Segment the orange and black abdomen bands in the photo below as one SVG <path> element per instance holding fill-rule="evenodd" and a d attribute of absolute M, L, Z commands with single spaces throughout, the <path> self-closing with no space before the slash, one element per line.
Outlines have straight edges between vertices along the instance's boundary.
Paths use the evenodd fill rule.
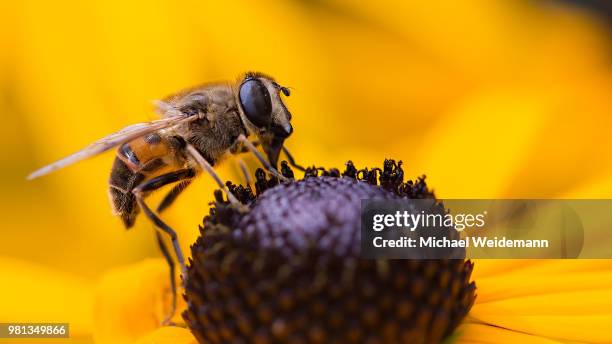
<path fill-rule="evenodd" d="M 109 182 L 110 186 L 109 192 L 110 194 L 110 200 L 114 210 L 121 218 L 127 230 L 128 229 L 133 226 L 137 215 L 139 211 L 135 197 L 132 193 L 132 189 L 144 181 L 145 177 L 142 173 L 134 173 L 126 164 L 123 160 L 116 156 L 112 169 Z"/>

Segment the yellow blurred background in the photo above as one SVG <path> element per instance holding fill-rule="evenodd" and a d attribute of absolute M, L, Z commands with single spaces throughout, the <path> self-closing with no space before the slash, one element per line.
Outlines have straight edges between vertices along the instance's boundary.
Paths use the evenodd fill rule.
<path fill-rule="evenodd" d="M 2 175 L 0 258 L 5 274 L 21 274 L 20 264 L 42 268 L 41 275 L 60 273 L 86 286 L 94 283 L 107 268 L 158 256 L 152 226 L 141 218 L 128 233 L 111 213 L 107 198 L 107 181 L 114 154 L 108 153 L 32 182 L 25 182 L 26 174 L 126 125 L 155 118 L 150 101 L 205 81 L 233 80 L 246 70 L 258 70 L 274 76 L 280 83 L 293 88 L 287 101 L 296 131 L 286 143 L 300 163 L 340 167 L 350 158 L 359 166 L 379 164 L 387 157 L 403 160 L 408 178 L 424 174 L 440 198 L 503 198 L 612 197 L 612 57 L 610 27 L 595 11 L 558 1 L 477 0 L 460 2 L 305 0 L 300 1 L 155 1 L 139 2 L 117 1 L 5 1 L 0 7 L 0 90 Z M 185 251 L 198 234 L 197 228 L 212 199 L 213 182 L 203 177 L 187 191 L 164 216 L 178 231 Z M 0 297 L 0 321 L 34 320 L 30 305 L 16 310 L 6 294 Z M 230 159 L 218 170 L 224 178 L 238 181 L 235 164 Z M 35 294 L 44 293 L 35 278 L 24 279 Z"/>

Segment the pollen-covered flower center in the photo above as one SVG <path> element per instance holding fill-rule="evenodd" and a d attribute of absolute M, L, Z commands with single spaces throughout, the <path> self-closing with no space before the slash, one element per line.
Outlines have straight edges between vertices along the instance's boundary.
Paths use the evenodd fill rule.
<path fill-rule="evenodd" d="M 351 178 L 317 177 L 319 178 L 309 178 L 292 183 L 279 185 L 260 195 L 249 213 L 243 216 L 236 227 L 247 236 L 258 236 L 260 245 L 264 247 L 288 250 L 303 248 L 314 243 L 319 249 L 328 250 L 344 257 L 355 257 L 359 255 L 359 231 L 354 230 L 360 226 L 360 215 L 361 199 L 375 198 L 379 199 L 400 198 L 396 194 Z"/>
<path fill-rule="evenodd" d="M 283 184 L 267 179 L 260 172 L 256 186 L 257 197 L 248 188 L 231 185 L 230 189 L 251 208 L 245 213 L 234 209 L 226 202 L 218 202 L 204 222 L 202 235 L 192 247 L 193 259 L 186 282 L 188 309 L 183 316 L 200 342 L 314 342 L 440 342 L 457 326 L 470 309 L 475 297 L 475 284 L 469 280 L 473 264 L 463 260 L 367 260 L 359 258 L 360 240 L 360 199 L 433 198 L 423 179 L 404 183 L 401 166 L 387 160 L 383 169 L 357 171 L 349 164 L 342 177 L 337 170 L 319 171 L 313 168 L 306 171 L 307 178 Z"/>

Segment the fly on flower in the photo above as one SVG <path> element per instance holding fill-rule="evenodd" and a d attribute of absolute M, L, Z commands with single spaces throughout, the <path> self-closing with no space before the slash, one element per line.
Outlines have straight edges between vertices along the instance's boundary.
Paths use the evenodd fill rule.
<path fill-rule="evenodd" d="M 134 124 L 101 139 L 65 158 L 44 167 L 29 175 L 27 179 L 34 179 L 74 163 L 118 147 L 109 182 L 109 194 L 114 213 L 121 217 L 126 228 L 132 227 L 141 209 L 160 231 L 170 236 L 176 257 L 184 277 L 186 269 L 183 256 L 175 231 L 159 218 L 159 214 L 170 205 L 201 171 L 207 172 L 227 195 L 228 201 L 238 207 L 242 206 L 215 172 L 213 166 L 227 153 L 236 154 L 251 151 L 269 173 L 281 180 L 287 179 L 276 170 L 280 152 L 284 151 L 290 163 L 299 169 L 288 150 L 284 146 L 284 141 L 292 134 L 291 115 L 281 99 L 281 95 L 290 96 L 289 89 L 280 85 L 272 78 L 260 73 L 251 72 L 246 74 L 235 83 L 214 83 L 181 92 L 157 103 L 157 110 L 162 118 L 151 122 Z M 174 185 L 154 212 L 143 200 L 152 192 L 170 184 Z M 176 305 L 176 287 L 174 283 L 174 262 L 158 230 L 157 240 L 164 255 L 169 264 L 174 298 L 172 316 Z M 267 160 L 255 149 L 260 144 L 267 155 Z M 257 140 L 252 142 L 247 139 L 252 134 Z"/>

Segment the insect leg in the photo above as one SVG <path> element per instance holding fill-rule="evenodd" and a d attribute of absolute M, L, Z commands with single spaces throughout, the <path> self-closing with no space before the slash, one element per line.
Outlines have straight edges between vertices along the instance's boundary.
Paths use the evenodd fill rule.
<path fill-rule="evenodd" d="M 177 171 L 168 173 L 144 182 L 136 187 L 132 191 L 136 198 L 138 204 L 148 218 L 153 222 L 156 227 L 170 236 L 178 263 L 180 264 L 183 280 L 186 278 L 186 268 L 182 251 L 178 242 L 178 238 L 175 231 L 158 217 L 147 205 L 144 201 L 144 194 L 158 189 L 165 185 L 195 177 L 195 171 L 191 169 L 185 169 Z M 172 309 L 170 314 L 163 320 L 166 325 L 174 315 L 176 308 L 176 287 L 174 277 L 174 263 L 165 244 L 159 232 L 156 232 L 157 237 L 160 248 L 169 265 L 172 291 Z"/>
<path fill-rule="evenodd" d="M 239 153 L 243 153 L 250 152 L 250 149 L 246 147 L 242 146 L 239 152 Z M 254 147 L 258 147 L 261 143 L 258 141 L 253 141 L 251 142 Z"/>
<path fill-rule="evenodd" d="M 264 157 L 260 154 L 252 143 L 241 133 L 238 138 L 238 141 L 244 144 L 246 148 L 248 148 L 256 157 L 260 162 L 268 171 L 268 172 L 276 177 L 280 180 L 284 181 L 288 181 L 288 179 L 279 173 Z"/>
<path fill-rule="evenodd" d="M 242 203 L 235 197 L 227 187 L 216 173 L 213 168 L 199 152 L 191 144 L 187 144 L 186 148 L 188 153 L 193 157 L 200 167 L 210 175 L 215 181 L 220 189 L 222 189 L 226 194 L 230 203 L 235 206 L 242 207 Z"/>
<path fill-rule="evenodd" d="M 305 168 L 300 165 L 298 165 L 295 161 L 293 157 L 289 151 L 284 145 L 282 148 L 282 149 L 286 156 L 290 165 L 301 171 L 305 172 Z"/>
<path fill-rule="evenodd" d="M 169 325 L 172 317 L 173 317 L 176 311 L 177 303 L 177 291 L 175 278 L 175 266 L 174 261 L 170 253 L 168 248 L 164 242 L 163 238 L 160 232 L 156 230 L 155 232 L 158 245 L 169 267 L 170 278 L 172 298 L 172 304 L 170 313 L 166 317 L 162 322 L 163 325 Z"/>
<path fill-rule="evenodd" d="M 184 283 L 187 273 L 183 255 L 179 244 L 177 235 L 175 231 L 165 223 L 147 206 L 142 197 L 142 194 L 137 194 L 136 198 L 139 205 L 149 219 L 162 231 L 170 236 L 178 263 L 180 266 L 183 279 L 183 283 Z M 176 287 L 173 285 L 173 303 L 171 312 L 164 321 L 165 322 L 173 317 L 176 307 Z M 173 264 L 170 264 L 171 278 L 171 287 L 174 282 L 174 268 Z M 160 247 L 165 247 L 165 245 L 160 245 Z M 166 260 L 170 262 L 171 258 Z"/>
<path fill-rule="evenodd" d="M 241 172 L 243 175 L 244 180 L 247 185 L 250 185 L 252 181 L 250 176 L 248 172 L 248 168 L 242 159 L 238 158 L 237 157 L 237 162 L 241 171 Z"/>
<path fill-rule="evenodd" d="M 160 232 L 156 230 L 157 241 L 161 251 L 165 258 L 170 268 L 171 287 L 172 295 L 172 309 L 171 314 L 174 314 L 176 310 L 177 295 L 176 284 L 174 277 L 175 271 L 175 266 L 174 261 L 172 258 Z M 175 185 L 163 199 L 157 208 L 157 212 L 160 214 L 172 204 L 178 197 L 191 183 L 193 179 L 187 179 Z M 164 322 L 169 323 L 170 319 Z"/>
<path fill-rule="evenodd" d="M 164 239 L 159 231 L 155 230 L 158 245 L 169 267 L 170 278 L 172 297 L 172 307 L 170 315 L 161 323 L 164 325 L 170 325 L 171 317 L 176 313 L 177 297 L 177 291 L 175 277 L 175 264 L 168 248 L 164 241 Z M 172 204 L 182 192 L 186 188 L 192 183 L 192 179 L 187 179 L 175 185 L 163 199 L 157 208 L 157 212 L 160 214 Z"/>
<path fill-rule="evenodd" d="M 182 181 L 174 186 L 163 199 L 158 206 L 156 210 L 160 214 L 171 205 L 186 188 L 190 185 L 192 181 L 190 178 L 186 180 Z"/>

